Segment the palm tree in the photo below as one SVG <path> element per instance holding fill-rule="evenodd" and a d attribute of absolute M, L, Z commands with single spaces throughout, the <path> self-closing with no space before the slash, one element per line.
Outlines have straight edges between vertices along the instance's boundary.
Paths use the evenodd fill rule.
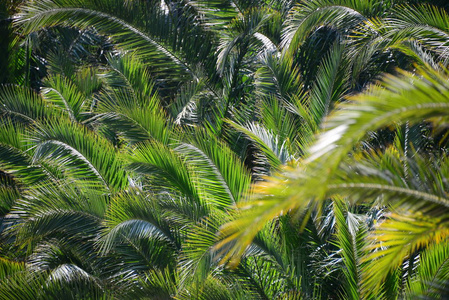
<path fill-rule="evenodd" d="M 426 183 L 441 171 L 427 168 L 425 157 L 415 162 L 408 147 L 409 127 L 387 154 L 345 156 L 365 132 L 341 142 L 342 147 L 323 153 L 308 146 L 322 127 L 342 129 L 324 119 L 345 96 L 365 88 L 382 72 L 395 72 L 393 65 L 412 70 L 413 64 L 439 66 L 446 61 L 446 11 L 428 6 L 377 6 L 371 1 L 181 1 L 87 1 L 44 0 L 25 3 L 15 17 L 16 31 L 29 36 L 25 43 L 29 63 L 23 85 L 31 86 L 34 90 L 20 86 L 2 86 L 1 93 L 0 175 L 2 191 L 2 262 L 0 298 L 66 298 L 245 299 L 356 298 L 385 281 L 383 277 L 364 277 L 372 268 L 389 269 L 384 263 L 377 265 L 362 258 L 377 253 L 366 249 L 373 224 L 385 218 L 383 203 L 355 205 L 365 189 L 353 192 L 344 182 L 385 179 L 381 175 L 389 170 L 393 183 L 408 182 L 434 190 L 438 189 Z M 393 271 L 385 278 L 392 282 L 378 291 L 392 297 L 404 290 L 411 294 L 438 293 L 444 282 L 444 257 L 442 247 L 426 248 L 417 271 L 407 273 L 407 284 Z M 309 170 L 305 174 L 292 171 L 284 191 L 265 189 L 274 185 L 264 179 L 285 169 L 284 164 Z M 255 182 L 258 189 L 283 196 L 254 203 L 250 184 Z M 422 243 L 412 248 L 407 268 L 414 271 L 414 258 L 420 256 Z M 242 255 L 233 269 L 221 263 L 235 253 Z M 406 270 L 404 257 L 410 253 L 395 253 L 395 266 Z M 298 183 L 306 182 L 303 198 L 292 197 Z M 240 228 L 246 229 L 220 242 L 221 227 L 225 234 Z M 352 126 L 350 112 L 338 119 L 338 111 L 334 119 Z M 407 223 L 395 215 L 383 224 Z M 237 219 L 241 207 L 250 209 L 244 219 Z M 351 178 L 355 164 L 362 170 Z M 358 153 L 367 153 L 368 142 Z M 320 173 L 326 163 L 329 174 Z"/>
<path fill-rule="evenodd" d="M 242 210 L 243 215 L 223 228 L 226 237 L 221 243 L 238 240 L 229 253 L 236 255 L 243 252 L 248 243 L 267 221 L 278 215 L 292 210 L 301 215 L 312 207 L 319 211 L 323 208 L 323 200 L 336 197 L 344 197 L 351 203 L 365 202 L 370 205 L 389 206 L 389 212 L 369 236 L 367 246 L 359 248 L 358 238 L 354 235 L 354 247 L 366 251 L 359 263 L 353 258 L 352 264 L 357 263 L 346 270 L 357 270 L 362 273 L 352 278 L 362 280 L 354 286 L 365 297 L 380 287 L 388 290 L 390 282 L 385 281 L 407 263 L 409 273 L 405 275 L 415 279 L 402 287 L 410 292 L 441 297 L 448 293 L 444 289 L 448 278 L 439 271 L 446 268 L 447 257 L 437 249 L 447 248 L 447 202 L 445 173 L 446 153 L 423 154 L 416 152 L 406 155 L 399 145 L 389 148 L 383 152 L 362 150 L 357 144 L 369 131 L 381 128 L 395 122 L 420 122 L 424 119 L 435 120 L 435 127 L 443 126 L 448 96 L 447 91 L 447 74 L 427 69 L 421 71 L 421 77 L 417 78 L 412 74 L 403 72 L 401 76 L 386 78 L 381 86 L 377 86 L 343 104 L 327 119 L 327 130 L 319 136 L 313 146 L 309 148 L 308 156 L 293 170 L 288 170 L 256 186 L 260 196 L 257 209 Z M 416 257 L 422 257 L 424 272 L 412 272 Z M 343 260 L 348 263 L 345 251 L 351 250 L 350 245 L 340 244 L 343 254 Z M 244 207 L 254 207 L 249 202 Z M 424 273 L 424 278 L 418 279 Z"/>

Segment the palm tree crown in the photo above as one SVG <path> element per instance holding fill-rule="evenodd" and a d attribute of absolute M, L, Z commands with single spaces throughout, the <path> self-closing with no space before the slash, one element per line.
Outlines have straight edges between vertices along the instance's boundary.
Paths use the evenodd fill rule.
<path fill-rule="evenodd" d="M 39 1 L 11 1 L 0 8 L 0 32 L 6 32 L 7 55 L 1 58 L 0 118 L 0 299 L 441 299 L 449 295 L 447 127 L 449 38 L 449 14 L 444 4 L 412 1 L 333 0 L 211 1 L 157 0 L 135 1 L 103 0 L 43 0 Z"/>

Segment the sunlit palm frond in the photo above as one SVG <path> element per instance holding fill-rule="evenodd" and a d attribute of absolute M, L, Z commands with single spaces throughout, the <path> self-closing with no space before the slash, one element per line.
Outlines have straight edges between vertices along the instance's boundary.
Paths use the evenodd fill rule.
<path fill-rule="evenodd" d="M 169 123 L 166 114 L 162 108 L 159 97 L 155 89 L 150 75 L 144 64 L 136 58 L 128 55 L 122 57 L 110 58 L 109 63 L 112 70 L 101 76 L 104 80 L 106 84 L 102 92 L 96 98 L 97 103 L 96 114 L 89 122 L 95 126 L 99 126 L 104 124 L 131 143 L 136 143 L 152 138 L 163 143 L 168 143 L 171 132 Z"/>
<path fill-rule="evenodd" d="M 41 295 L 42 287 L 45 283 L 46 279 L 46 276 L 42 274 L 31 274 L 25 271 L 23 272 L 18 272 L 1 281 L 0 284 L 0 299 L 20 299 L 27 300 L 38 299 L 42 299 Z"/>
<path fill-rule="evenodd" d="M 143 193 L 138 191 L 131 191 L 133 192 L 123 193 L 113 198 L 112 202 L 107 211 L 104 222 L 105 227 L 101 238 L 98 242 L 102 253 L 114 253 L 119 255 L 123 259 L 126 264 L 126 269 L 140 272 L 148 270 L 164 268 L 168 266 L 173 266 L 174 255 L 179 247 L 179 238 L 173 230 L 168 222 L 164 219 L 164 213 L 155 200 L 150 198 Z"/>
<path fill-rule="evenodd" d="M 300 209 L 321 207 L 322 201 L 332 194 L 332 182 L 335 173 L 342 160 L 358 141 L 364 137 L 368 131 L 377 129 L 395 122 L 410 120 L 410 122 L 439 116 L 446 117 L 449 104 L 449 92 L 445 76 L 434 71 L 428 71 L 418 78 L 406 73 L 399 77 L 388 76 L 382 87 L 374 87 L 368 92 L 352 98 L 349 102 L 342 105 L 331 115 L 326 124 L 327 130 L 319 136 L 314 146 L 309 149 L 310 155 L 304 163 L 295 170 L 289 170 L 283 175 L 258 184 L 256 191 L 265 196 L 260 201 L 256 200 L 248 203 L 242 217 L 223 228 L 224 235 L 228 236 L 223 243 L 233 240 L 239 241 L 230 255 L 242 252 L 257 233 L 267 221 L 294 208 Z M 403 192 L 404 199 L 419 197 L 421 191 L 416 192 L 403 188 L 389 190 L 394 194 Z M 363 184 L 359 187 L 374 188 L 378 191 L 370 194 L 371 198 L 389 191 L 388 188 Z M 349 183 L 346 188 L 355 190 L 356 186 Z M 432 193 L 429 199 L 436 197 Z"/>
<path fill-rule="evenodd" d="M 172 149 L 158 142 L 152 142 L 140 143 L 134 151 L 130 159 L 130 163 L 129 168 L 141 175 L 149 176 L 149 180 L 155 180 L 161 187 L 165 187 L 181 193 L 192 200 L 199 203 L 204 203 L 198 188 L 198 183 L 193 172 L 188 166 L 188 162 Z"/>
<path fill-rule="evenodd" d="M 362 258 L 365 253 L 367 230 L 366 225 L 353 214 L 346 209 L 346 212 L 341 200 L 334 200 L 334 209 L 337 229 L 336 238 L 336 242 L 341 250 L 341 256 L 345 267 L 343 270 L 345 277 L 345 284 L 344 295 L 345 299 L 360 299 L 360 287 L 362 264 Z"/>
<path fill-rule="evenodd" d="M 148 99 L 155 95 L 154 83 L 150 73 L 143 62 L 136 55 L 130 54 L 125 54 L 123 55 L 110 56 L 107 61 L 108 65 L 111 69 L 106 73 L 99 76 L 106 81 L 108 88 L 125 90 L 131 94 L 128 98 L 135 98 L 141 105 L 140 101 L 148 101 Z M 122 100 L 126 102 L 126 99 Z"/>
<path fill-rule="evenodd" d="M 331 110 L 333 105 L 341 101 L 347 89 L 349 71 L 345 70 L 346 65 L 343 56 L 344 47 L 336 43 L 330 50 L 328 56 L 324 58 L 319 68 L 316 76 L 316 80 L 310 90 L 310 99 L 308 100 L 310 103 L 310 114 L 315 121 L 315 125 L 314 129 L 318 129 L 323 122 L 325 118 Z"/>
<path fill-rule="evenodd" d="M 240 125 L 236 123 L 228 121 L 234 128 L 243 133 L 251 140 L 255 143 L 256 147 L 260 150 L 263 156 L 268 163 L 267 170 L 260 170 L 262 175 L 268 175 L 271 168 L 275 170 L 284 164 L 292 160 L 292 155 L 288 152 L 289 150 L 286 144 L 286 141 L 281 139 L 275 134 L 270 130 L 264 127 L 263 125 L 255 123 L 251 123 L 244 125 Z M 263 166 L 265 164 L 263 162 L 255 163 Z"/>
<path fill-rule="evenodd" d="M 434 244 L 427 248 L 421 253 L 418 268 L 417 266 L 416 275 L 409 283 L 407 289 L 407 297 L 413 297 L 431 298 L 438 299 L 443 299 L 449 295 L 449 292 L 447 288 L 447 284 L 449 275 L 449 249 L 446 241 L 436 244 Z"/>
<path fill-rule="evenodd" d="M 275 53 L 266 52 L 262 55 L 261 59 L 262 66 L 256 72 L 255 77 L 256 75 L 255 83 L 257 91 L 263 97 L 269 96 L 273 95 L 280 99 L 288 102 L 289 98 L 293 95 L 301 94 L 302 84 L 299 70 L 293 64 L 293 60 L 283 55 L 279 56 Z"/>
<path fill-rule="evenodd" d="M 182 143 L 175 149 L 185 155 L 189 160 L 189 164 L 194 165 L 198 176 L 204 186 L 211 197 L 210 201 L 222 202 L 223 207 L 227 207 L 240 201 L 245 198 L 251 179 L 250 174 L 238 157 L 232 152 L 226 144 L 217 140 L 217 138 L 210 134 L 196 130 L 192 134 L 187 143 Z"/>
<path fill-rule="evenodd" d="M 146 273 L 144 278 L 141 281 L 141 287 L 136 294 L 142 297 L 146 297 L 148 295 L 152 295 L 152 297 L 158 297 L 161 299 L 171 299 L 175 297 L 178 293 L 179 278 L 179 274 L 168 268 L 163 270 L 152 270 Z"/>
<path fill-rule="evenodd" d="M 81 121 L 82 108 L 86 100 L 84 96 L 78 88 L 66 78 L 57 75 L 51 77 L 47 79 L 46 83 L 49 87 L 42 89 L 42 96 L 46 101 L 50 102 L 63 111 L 66 112 L 73 121 Z"/>
<path fill-rule="evenodd" d="M 275 47 L 271 41 L 260 32 L 261 28 L 270 18 L 270 14 L 262 7 L 260 8 L 253 8 L 245 12 L 237 18 L 231 23 L 229 32 L 221 38 L 220 44 L 218 50 L 219 52 L 217 58 L 217 69 L 222 76 L 225 72 L 225 67 L 233 65 L 228 62 L 236 61 L 233 71 L 242 67 L 241 64 L 246 54 L 250 54 L 254 55 L 257 49 L 264 50 L 275 50 Z"/>
<path fill-rule="evenodd" d="M 354 28 L 368 17 L 365 13 L 371 8 L 375 9 L 372 1 L 307 1 L 295 6 L 290 11 L 287 20 L 285 21 L 286 25 L 284 30 L 282 43 L 283 47 L 289 53 L 293 54 L 312 32 L 321 26 L 331 26 L 336 28 L 343 33 Z"/>
<path fill-rule="evenodd" d="M 169 110 L 176 124 L 197 125 L 201 125 L 210 118 L 211 111 L 216 108 L 216 104 L 222 103 L 222 99 L 217 99 L 219 92 L 211 92 L 207 87 L 207 79 L 203 79 L 198 81 L 193 81 L 182 86 L 180 91 L 175 99 L 170 106 Z"/>
<path fill-rule="evenodd" d="M 379 288 L 388 274 L 385 270 L 392 271 L 401 265 L 404 259 L 416 251 L 434 243 L 440 243 L 448 239 L 449 233 L 448 227 L 441 223 L 441 219 L 434 218 L 430 219 L 427 217 L 417 214 L 412 214 L 407 216 L 392 214 L 385 222 L 381 223 L 370 238 L 374 243 L 368 247 L 373 250 L 365 259 L 367 263 L 364 267 L 362 280 L 363 280 L 362 288 L 364 293 L 368 293 L 372 292 L 374 288 Z M 379 273 L 381 269 L 385 271 Z"/>
<path fill-rule="evenodd" d="M 22 271 L 25 269 L 25 265 L 23 263 L 10 260 L 4 258 L 0 258 L 0 278 L 3 280 L 9 276 Z"/>
<path fill-rule="evenodd" d="M 93 27 L 101 33 L 110 36 L 124 51 L 133 51 L 145 60 L 152 61 L 152 67 L 165 75 L 170 74 L 167 78 L 181 78 L 191 71 L 187 64 L 169 47 L 159 41 L 157 37 L 148 34 L 145 22 L 140 18 L 131 21 L 130 16 L 143 15 L 155 22 L 164 18 L 164 14 L 157 10 L 144 12 L 140 6 L 133 2 L 114 1 L 94 2 L 87 1 L 74 3 L 70 1 L 61 1 L 45 0 L 24 6 L 16 21 L 27 33 L 35 31 L 43 28 L 57 25 L 74 26 L 84 29 Z M 159 24 L 161 32 L 170 28 L 162 28 L 163 24 Z M 70 18 L 70 24 L 65 21 Z"/>
<path fill-rule="evenodd" d="M 2 104 L 0 108 L 2 115 L 5 115 L 24 123 L 25 124 L 31 124 L 37 120 L 40 120 L 48 118 L 54 114 L 49 104 L 44 101 L 40 95 L 28 88 L 10 85 L 3 85 L 0 90 L 0 103 Z"/>
<path fill-rule="evenodd" d="M 227 25 L 237 16 L 238 12 L 238 8 L 233 5 L 232 1 L 212 1 L 196 0 L 194 1 L 188 1 L 187 5 L 191 6 L 197 13 L 202 16 L 202 21 L 207 28 L 214 31 L 218 32 L 221 30 L 225 30 Z"/>
<path fill-rule="evenodd" d="M 54 161 L 63 166 L 70 177 L 86 180 L 90 181 L 103 183 L 105 187 L 110 189 L 121 188 L 127 185 L 128 179 L 124 170 L 122 161 L 119 157 L 116 149 L 104 138 L 84 126 L 61 119 L 59 120 L 51 120 L 38 126 L 31 136 L 31 141 L 33 145 L 34 157 L 34 162 L 38 162 L 42 160 L 47 160 Z"/>
<path fill-rule="evenodd" d="M 28 184 L 32 184 L 52 177 L 52 173 L 43 166 L 34 165 L 32 156 L 28 151 L 29 146 L 25 139 L 27 134 L 23 125 L 14 122 L 6 118 L 0 122 L 0 169 L 5 172 L 15 177 L 19 182 L 23 182 Z"/>

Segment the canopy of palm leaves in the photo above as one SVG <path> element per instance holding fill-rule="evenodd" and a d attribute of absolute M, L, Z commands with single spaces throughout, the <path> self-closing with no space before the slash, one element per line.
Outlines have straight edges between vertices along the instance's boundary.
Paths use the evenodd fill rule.
<path fill-rule="evenodd" d="M 239 0 L 235 1 L 137 0 L 21 0 L 0 4 L 0 82 L 0 299 L 446 299 L 449 295 L 449 201 L 448 194 L 449 14 L 445 2 L 349 0 Z"/>

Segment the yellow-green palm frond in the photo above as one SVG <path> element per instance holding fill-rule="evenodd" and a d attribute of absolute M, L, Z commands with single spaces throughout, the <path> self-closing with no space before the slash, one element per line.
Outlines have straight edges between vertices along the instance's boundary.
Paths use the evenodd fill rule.
<path fill-rule="evenodd" d="M 404 205 L 414 199 L 423 199 L 423 195 L 429 194 L 427 201 L 431 202 L 435 195 L 436 190 L 421 191 L 419 186 L 401 186 L 399 182 L 391 181 L 379 175 L 371 180 L 370 176 L 360 177 L 352 166 L 356 161 L 345 166 L 344 160 L 358 142 L 365 137 L 368 132 L 399 122 L 417 122 L 438 117 L 446 117 L 449 106 L 449 86 L 446 80 L 447 74 L 429 70 L 422 70 L 420 77 L 404 72 L 399 76 L 387 76 L 381 85 L 372 88 L 366 92 L 350 98 L 332 113 L 325 124 L 326 129 L 317 137 L 317 141 L 309 150 L 309 156 L 295 169 L 287 169 L 281 174 L 270 178 L 266 181 L 256 184 L 255 189 L 256 198 L 240 206 L 241 216 L 223 227 L 221 232 L 225 238 L 218 246 L 233 243 L 228 258 L 233 257 L 235 263 L 257 233 L 267 221 L 295 209 L 300 216 L 303 211 L 306 218 L 312 209 L 320 210 L 324 200 L 336 194 L 359 196 L 358 200 L 367 200 L 360 195 L 374 199 L 383 195 L 390 195 L 403 200 Z M 351 181 L 346 181 L 340 174 L 353 174 Z M 445 200 L 437 205 L 445 206 Z"/>

